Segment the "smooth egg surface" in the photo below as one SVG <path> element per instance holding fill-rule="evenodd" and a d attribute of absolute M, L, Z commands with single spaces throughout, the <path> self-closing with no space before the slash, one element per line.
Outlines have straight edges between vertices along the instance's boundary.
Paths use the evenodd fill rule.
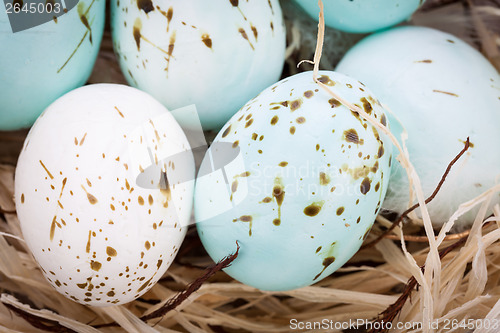
<path fill-rule="evenodd" d="M 78 4 L 66 13 L 43 24 L 29 29 L 13 33 L 5 10 L 0 10 L 0 44 L 2 48 L 0 55 L 0 71 L 1 75 L 0 86 L 0 130 L 14 130 L 30 127 L 43 111 L 47 107 L 58 98 L 69 91 L 83 85 L 89 77 L 97 57 L 104 29 L 105 13 L 105 0 L 80 0 Z M 44 8 L 51 1 L 43 2 L 37 8 Z M 28 2 L 14 1 L 28 7 Z"/>
<path fill-rule="evenodd" d="M 461 204 L 479 195 L 496 184 L 500 169 L 500 133 L 497 128 L 500 123 L 500 76 L 494 67 L 476 50 L 453 35 L 429 28 L 413 26 L 396 28 L 367 37 L 349 51 L 337 67 L 338 71 L 357 78 L 370 87 L 378 97 L 394 114 L 388 113 L 392 127 L 398 140 L 403 126 L 408 132 L 407 146 L 410 158 L 420 178 L 425 195 L 430 196 L 440 181 L 448 165 L 463 148 L 465 140 L 469 137 L 471 144 L 467 152 L 451 170 L 438 194 L 428 205 L 432 221 L 437 226 L 442 225 Z M 387 197 L 382 207 L 401 213 L 409 206 L 408 183 L 406 173 L 398 163 L 393 167 Z M 471 224 L 475 217 L 475 212 L 460 217 L 459 229 Z M 494 196 L 492 204 L 500 202 L 500 196 Z"/>
<path fill-rule="evenodd" d="M 312 72 L 305 72 L 285 79 L 266 89 L 244 106 L 221 130 L 212 144 L 201 166 L 195 190 L 195 215 L 199 235 L 206 249 L 215 262 L 236 251 L 236 241 L 240 246 L 239 256 L 225 271 L 239 281 L 263 290 L 289 290 L 312 284 L 329 275 L 354 255 L 368 233 L 381 206 L 389 178 L 392 146 L 390 141 L 378 130 L 332 97 L 313 81 Z M 319 71 L 319 80 L 339 95 L 361 107 L 379 122 L 385 125 L 386 119 L 383 109 L 368 89 L 356 80 L 335 72 Z"/>
<path fill-rule="evenodd" d="M 113 0 L 111 5 L 114 48 L 119 60 L 121 68 L 129 84 L 151 94 L 171 110 L 192 104 L 196 105 L 203 128 L 219 130 L 231 116 L 249 100 L 263 89 L 279 79 L 284 63 L 285 41 L 285 30 L 279 0 L 261 1 L 214 0 L 159 1 L 149 0 L 125 1 Z M 193 123 L 180 121 L 182 126 L 193 127 Z"/>
<path fill-rule="evenodd" d="M 32 253 L 48 281 L 61 293 L 73 300 L 87 305 L 102 306 L 129 302 L 148 291 L 161 277 L 173 260 L 184 237 L 191 213 L 194 182 L 194 163 L 188 142 L 181 128 L 165 107 L 144 92 L 123 85 L 99 84 L 82 87 L 64 95 L 46 109 L 29 132 L 17 165 L 15 181 L 15 200 L 23 235 Z M 184 153 L 184 165 L 176 165 L 167 157 Z M 175 181 L 178 168 L 190 176 L 191 181 Z"/>
<path fill-rule="evenodd" d="M 410 18 L 413 13 L 421 6 L 424 0 L 324 0 L 324 12 L 325 24 L 333 28 L 344 31 L 354 33 L 366 33 L 390 27 Z M 305 0 L 295 0 L 310 16 L 317 20 L 319 16 L 319 7 L 317 1 Z"/>

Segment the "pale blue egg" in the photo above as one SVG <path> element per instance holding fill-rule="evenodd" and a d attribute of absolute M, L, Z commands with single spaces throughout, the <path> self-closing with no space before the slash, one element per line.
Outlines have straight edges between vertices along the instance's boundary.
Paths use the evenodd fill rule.
<path fill-rule="evenodd" d="M 390 170 L 392 144 L 385 135 L 333 98 L 313 81 L 312 72 L 305 72 L 283 80 L 268 88 L 248 103 L 225 125 L 212 144 L 202 164 L 195 189 L 195 215 L 199 234 L 205 248 L 215 262 L 236 251 L 236 241 L 241 247 L 238 258 L 225 271 L 240 282 L 265 290 L 289 290 L 312 284 L 331 274 L 353 256 L 368 233 L 381 206 L 387 187 Z M 320 71 L 318 78 L 339 95 L 364 109 L 380 123 L 386 124 L 384 110 L 368 89 L 356 80 L 335 72 Z"/>
<path fill-rule="evenodd" d="M 390 27 L 410 18 L 413 13 L 423 4 L 424 0 L 324 0 L 324 10 L 325 24 L 333 28 L 344 31 L 354 33 L 366 33 Z M 319 14 L 319 7 L 317 1 L 313 0 L 295 0 L 310 16 L 318 20 Z"/>
<path fill-rule="evenodd" d="M 424 193 L 427 197 L 434 191 L 449 163 L 464 148 L 464 141 L 469 137 L 472 144 L 468 152 L 454 166 L 436 197 L 428 205 L 432 222 L 437 226 L 443 225 L 461 204 L 472 199 L 498 183 L 500 172 L 500 160 L 498 154 L 500 142 L 500 75 L 488 60 L 468 44 L 453 35 L 426 27 L 409 26 L 396 28 L 368 36 L 352 48 L 338 65 L 337 71 L 356 77 L 372 89 L 382 103 L 390 109 L 408 132 L 407 146 L 410 158 L 419 176 Z M 384 208 L 401 213 L 407 209 L 409 204 L 408 181 L 405 170 L 398 164 L 394 166 Z M 467 228 L 474 220 L 475 212 L 459 219 L 462 228 Z M 390 121 L 398 140 L 402 128 L 397 121 Z M 495 204 L 500 202 L 500 197 L 495 196 L 490 203 Z"/>
<path fill-rule="evenodd" d="M 0 11 L 0 43 L 2 50 L 0 57 L 0 130 L 14 130 L 31 126 L 44 109 L 65 93 L 84 84 L 90 75 L 98 53 L 104 27 L 105 13 L 105 0 L 81 0 L 77 5 L 66 13 L 43 24 L 29 29 L 13 33 L 5 10 Z M 54 10 L 63 10 L 60 6 L 60 2 L 56 2 L 58 6 Z M 30 3 L 20 1 L 24 6 Z"/>

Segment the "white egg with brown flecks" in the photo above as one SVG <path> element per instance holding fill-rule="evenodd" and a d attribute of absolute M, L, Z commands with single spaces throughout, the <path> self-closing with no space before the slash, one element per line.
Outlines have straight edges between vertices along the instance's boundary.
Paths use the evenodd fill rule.
<path fill-rule="evenodd" d="M 245 105 L 222 129 L 211 146 L 201 166 L 195 190 L 195 214 L 198 232 L 207 252 L 216 262 L 236 250 L 236 241 L 240 246 L 239 257 L 224 271 L 241 282 L 265 290 L 289 290 L 312 284 L 332 273 L 353 256 L 360 246 L 371 227 L 383 201 L 389 179 L 392 143 L 376 128 L 333 98 L 313 81 L 312 72 L 305 72 L 285 79 L 270 87 Z M 339 95 L 362 108 L 379 122 L 386 125 L 384 110 L 368 89 L 356 80 L 334 72 L 319 71 L 319 79 Z"/>
<path fill-rule="evenodd" d="M 73 300 L 87 305 L 102 306 L 129 302 L 146 292 L 159 280 L 173 260 L 185 235 L 192 206 L 194 163 L 187 138 L 171 114 L 151 96 L 134 88 L 120 85 L 99 84 L 82 87 L 64 95 L 46 109 L 28 134 L 17 165 L 15 183 L 16 208 L 25 240 L 48 281 L 61 293 Z"/>
<path fill-rule="evenodd" d="M 285 51 L 285 29 L 279 0 L 259 1 L 215 0 L 210 1 L 200 0 L 172 1 L 136 0 L 128 1 L 112 0 L 111 5 L 111 20 L 114 48 L 119 60 L 121 68 L 129 84 L 149 93 L 171 110 L 196 103 L 203 129 L 220 129 L 229 118 L 250 99 L 266 87 L 279 80 L 283 68 Z M 192 123 L 180 121 L 182 126 L 194 127 Z"/>

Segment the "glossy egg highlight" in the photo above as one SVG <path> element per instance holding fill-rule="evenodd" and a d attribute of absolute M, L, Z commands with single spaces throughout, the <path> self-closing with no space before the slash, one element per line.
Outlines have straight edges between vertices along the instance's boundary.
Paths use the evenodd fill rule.
<path fill-rule="evenodd" d="M 313 284 L 335 271 L 354 255 L 368 233 L 381 206 L 389 180 L 392 144 L 381 132 L 333 98 L 313 81 L 312 72 L 305 72 L 285 79 L 268 88 L 245 105 L 224 127 L 216 137 L 202 163 L 195 190 L 195 214 L 198 232 L 205 248 L 215 262 L 236 251 L 236 242 L 240 245 L 239 257 L 224 271 L 239 281 L 263 290 L 289 290 Z M 319 80 L 342 97 L 362 107 L 380 123 L 386 124 L 384 110 L 368 89 L 356 80 L 335 72 L 319 71 Z"/>

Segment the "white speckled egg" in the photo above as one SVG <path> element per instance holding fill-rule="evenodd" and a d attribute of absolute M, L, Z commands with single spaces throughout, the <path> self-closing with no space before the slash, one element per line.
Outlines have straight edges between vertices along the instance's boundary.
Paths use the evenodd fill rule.
<path fill-rule="evenodd" d="M 17 165 L 15 183 L 16 208 L 26 242 L 48 281 L 61 293 L 75 301 L 89 305 L 99 306 L 125 303 L 133 300 L 149 290 L 161 277 L 173 260 L 184 237 L 191 210 L 194 181 L 177 181 L 175 164 L 167 157 L 191 150 L 181 128 L 165 107 L 144 92 L 123 85 L 97 84 L 83 87 L 66 94 L 48 107 L 36 122 L 27 137 Z M 194 161 L 190 153 L 184 154 L 182 170 L 194 176 Z"/>
<path fill-rule="evenodd" d="M 390 141 L 374 127 L 334 99 L 313 81 L 312 72 L 305 72 L 283 80 L 265 90 L 249 102 L 228 122 L 217 136 L 203 161 L 195 190 L 195 214 L 198 231 L 203 244 L 213 260 L 217 261 L 235 251 L 237 241 L 241 247 L 238 258 L 225 271 L 239 281 L 263 290 L 288 290 L 312 284 L 329 275 L 354 255 L 370 229 L 381 206 L 389 178 L 392 146 Z M 384 125 L 386 121 L 383 109 L 367 88 L 355 80 L 335 72 L 319 71 L 319 79 L 339 95 L 363 108 Z M 232 155 L 231 148 L 239 154 L 232 160 L 243 163 L 231 162 L 211 173 L 203 172 L 204 168 L 211 169 L 216 157 Z"/>
<path fill-rule="evenodd" d="M 333 28 L 352 33 L 366 33 L 390 27 L 410 18 L 413 13 L 421 6 L 424 0 L 324 0 L 324 10 L 325 24 Z M 295 0 L 310 16 L 318 20 L 319 14 L 319 7 L 317 1 L 309 0 Z"/>
<path fill-rule="evenodd" d="M 90 75 L 99 50 L 104 28 L 105 14 L 105 0 L 80 0 L 77 6 L 73 8 L 66 13 L 44 24 L 26 30 L 13 33 L 4 6 L 0 12 L 0 43 L 2 50 L 0 57 L 0 71 L 1 75 L 0 86 L 0 130 L 14 130 L 31 126 L 44 109 L 63 94 L 84 84 Z M 53 10 L 62 12 L 61 1 L 51 3 L 56 3 Z M 51 1 L 43 1 L 44 6 L 40 3 L 37 10 L 44 10 Z M 21 1 L 14 1 L 29 10 L 30 3 Z"/>
<path fill-rule="evenodd" d="M 170 109 L 174 109 L 195 103 L 204 129 L 220 129 L 229 118 L 251 98 L 265 88 L 279 79 L 284 63 L 285 41 L 285 30 L 279 0 L 259 1 L 218 0 L 207 1 L 203 0 L 166 1 L 139 0 L 127 1 L 113 0 L 111 5 L 112 13 L 112 27 L 114 46 L 123 73 L 130 84 L 149 93 Z M 188 122 L 181 122 L 182 126 L 194 126 Z"/>
<path fill-rule="evenodd" d="M 432 220 L 437 227 L 445 222 L 460 204 L 473 198 L 495 184 L 500 171 L 500 160 L 499 156 L 500 134 L 497 127 L 500 123 L 500 76 L 493 66 L 478 52 L 467 44 L 454 36 L 437 30 L 421 27 L 401 27 L 367 37 L 349 51 L 336 69 L 341 72 L 356 77 L 373 90 L 382 102 L 390 108 L 408 132 L 409 137 L 407 143 L 410 158 L 420 177 L 425 195 L 430 195 L 438 184 L 449 162 L 463 149 L 466 138 L 470 136 L 471 148 L 455 165 L 436 198 L 428 206 Z M 406 174 L 399 164 L 393 168 L 387 197 L 382 207 L 402 213 L 408 206 L 408 183 Z M 391 123 L 396 134 L 402 130 L 395 119 Z M 470 225 L 474 213 L 460 220 Z M 500 197 L 496 196 L 492 203 L 500 203 Z"/>

